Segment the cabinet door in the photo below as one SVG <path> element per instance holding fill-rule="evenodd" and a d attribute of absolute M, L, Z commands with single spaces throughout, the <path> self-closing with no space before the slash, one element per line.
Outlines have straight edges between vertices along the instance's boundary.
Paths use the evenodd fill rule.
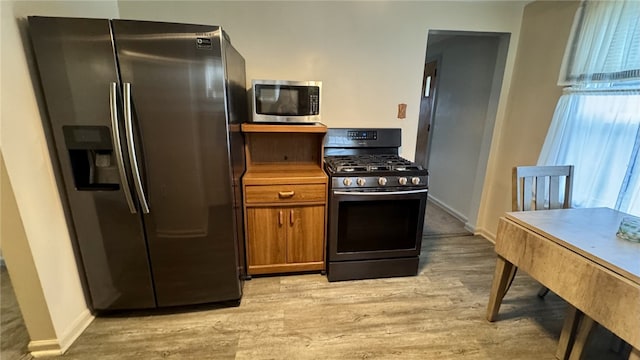
<path fill-rule="evenodd" d="M 286 209 L 288 217 L 287 238 L 287 263 L 295 263 L 322 262 L 324 257 L 324 243 L 325 223 L 324 218 L 325 208 L 322 204 L 317 206 L 299 206 Z"/>
<path fill-rule="evenodd" d="M 265 208 L 258 207 L 254 208 L 247 208 L 247 234 L 248 256 L 249 266 L 261 265 L 280 264 L 286 263 L 286 242 L 287 228 L 289 224 L 287 214 L 287 208 L 278 207 L 272 208 Z"/>

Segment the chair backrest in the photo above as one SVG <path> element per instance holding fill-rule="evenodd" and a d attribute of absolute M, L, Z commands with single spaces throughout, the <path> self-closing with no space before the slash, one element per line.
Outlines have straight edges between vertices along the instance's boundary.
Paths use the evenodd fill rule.
<path fill-rule="evenodd" d="M 571 203 L 574 165 L 567 165 L 565 166 L 518 166 L 513 168 L 512 177 L 512 211 L 521 211 L 569 208 Z"/>

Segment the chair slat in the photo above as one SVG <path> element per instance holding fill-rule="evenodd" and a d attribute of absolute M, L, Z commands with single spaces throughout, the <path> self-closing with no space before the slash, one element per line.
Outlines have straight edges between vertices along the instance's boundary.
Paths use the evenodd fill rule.
<path fill-rule="evenodd" d="M 512 171 L 512 211 L 522 211 L 522 182 L 517 173 L 517 167 L 514 167 Z"/>
<path fill-rule="evenodd" d="M 522 200 L 523 198 L 522 209 L 523 211 L 527 211 L 534 210 L 532 207 L 533 183 L 533 178 L 531 177 L 525 177 L 523 180 L 523 193 Z"/>
<path fill-rule="evenodd" d="M 545 176 L 536 176 L 535 179 L 536 184 L 535 191 L 535 208 L 532 210 L 541 210 L 545 208 L 546 178 Z"/>
<path fill-rule="evenodd" d="M 571 206 L 572 200 L 573 178 L 574 167 L 570 165 L 569 170 L 569 172 L 565 179 L 565 194 L 564 199 L 563 208 L 570 208 Z"/>
<path fill-rule="evenodd" d="M 563 207 L 564 201 L 560 201 L 560 176 L 549 176 L 549 209 L 558 209 Z"/>

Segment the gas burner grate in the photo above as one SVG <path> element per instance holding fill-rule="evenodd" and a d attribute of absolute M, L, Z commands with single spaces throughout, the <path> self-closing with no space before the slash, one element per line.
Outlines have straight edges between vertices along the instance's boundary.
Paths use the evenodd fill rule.
<path fill-rule="evenodd" d="M 422 171 L 422 167 L 414 163 L 395 154 L 378 154 L 374 155 L 345 155 L 329 156 L 325 157 L 325 161 L 329 170 L 335 173 L 348 173 L 365 172 L 369 173 L 382 172 L 399 172 Z"/>
<path fill-rule="evenodd" d="M 335 168 L 337 172 L 364 172 L 369 171 L 367 167 L 365 166 L 345 165 L 340 165 Z"/>
<path fill-rule="evenodd" d="M 418 171 L 423 169 L 419 166 L 413 165 L 396 165 L 398 166 L 394 166 L 393 169 L 395 171 Z"/>

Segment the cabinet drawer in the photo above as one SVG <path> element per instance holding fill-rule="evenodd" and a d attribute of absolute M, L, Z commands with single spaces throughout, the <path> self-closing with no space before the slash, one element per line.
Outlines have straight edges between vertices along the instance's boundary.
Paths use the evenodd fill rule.
<path fill-rule="evenodd" d="M 299 184 L 295 185 L 277 185 L 255 186 L 245 186 L 245 201 L 247 204 L 266 203 L 289 202 L 304 202 L 325 201 L 326 195 L 326 188 L 324 184 Z"/>

